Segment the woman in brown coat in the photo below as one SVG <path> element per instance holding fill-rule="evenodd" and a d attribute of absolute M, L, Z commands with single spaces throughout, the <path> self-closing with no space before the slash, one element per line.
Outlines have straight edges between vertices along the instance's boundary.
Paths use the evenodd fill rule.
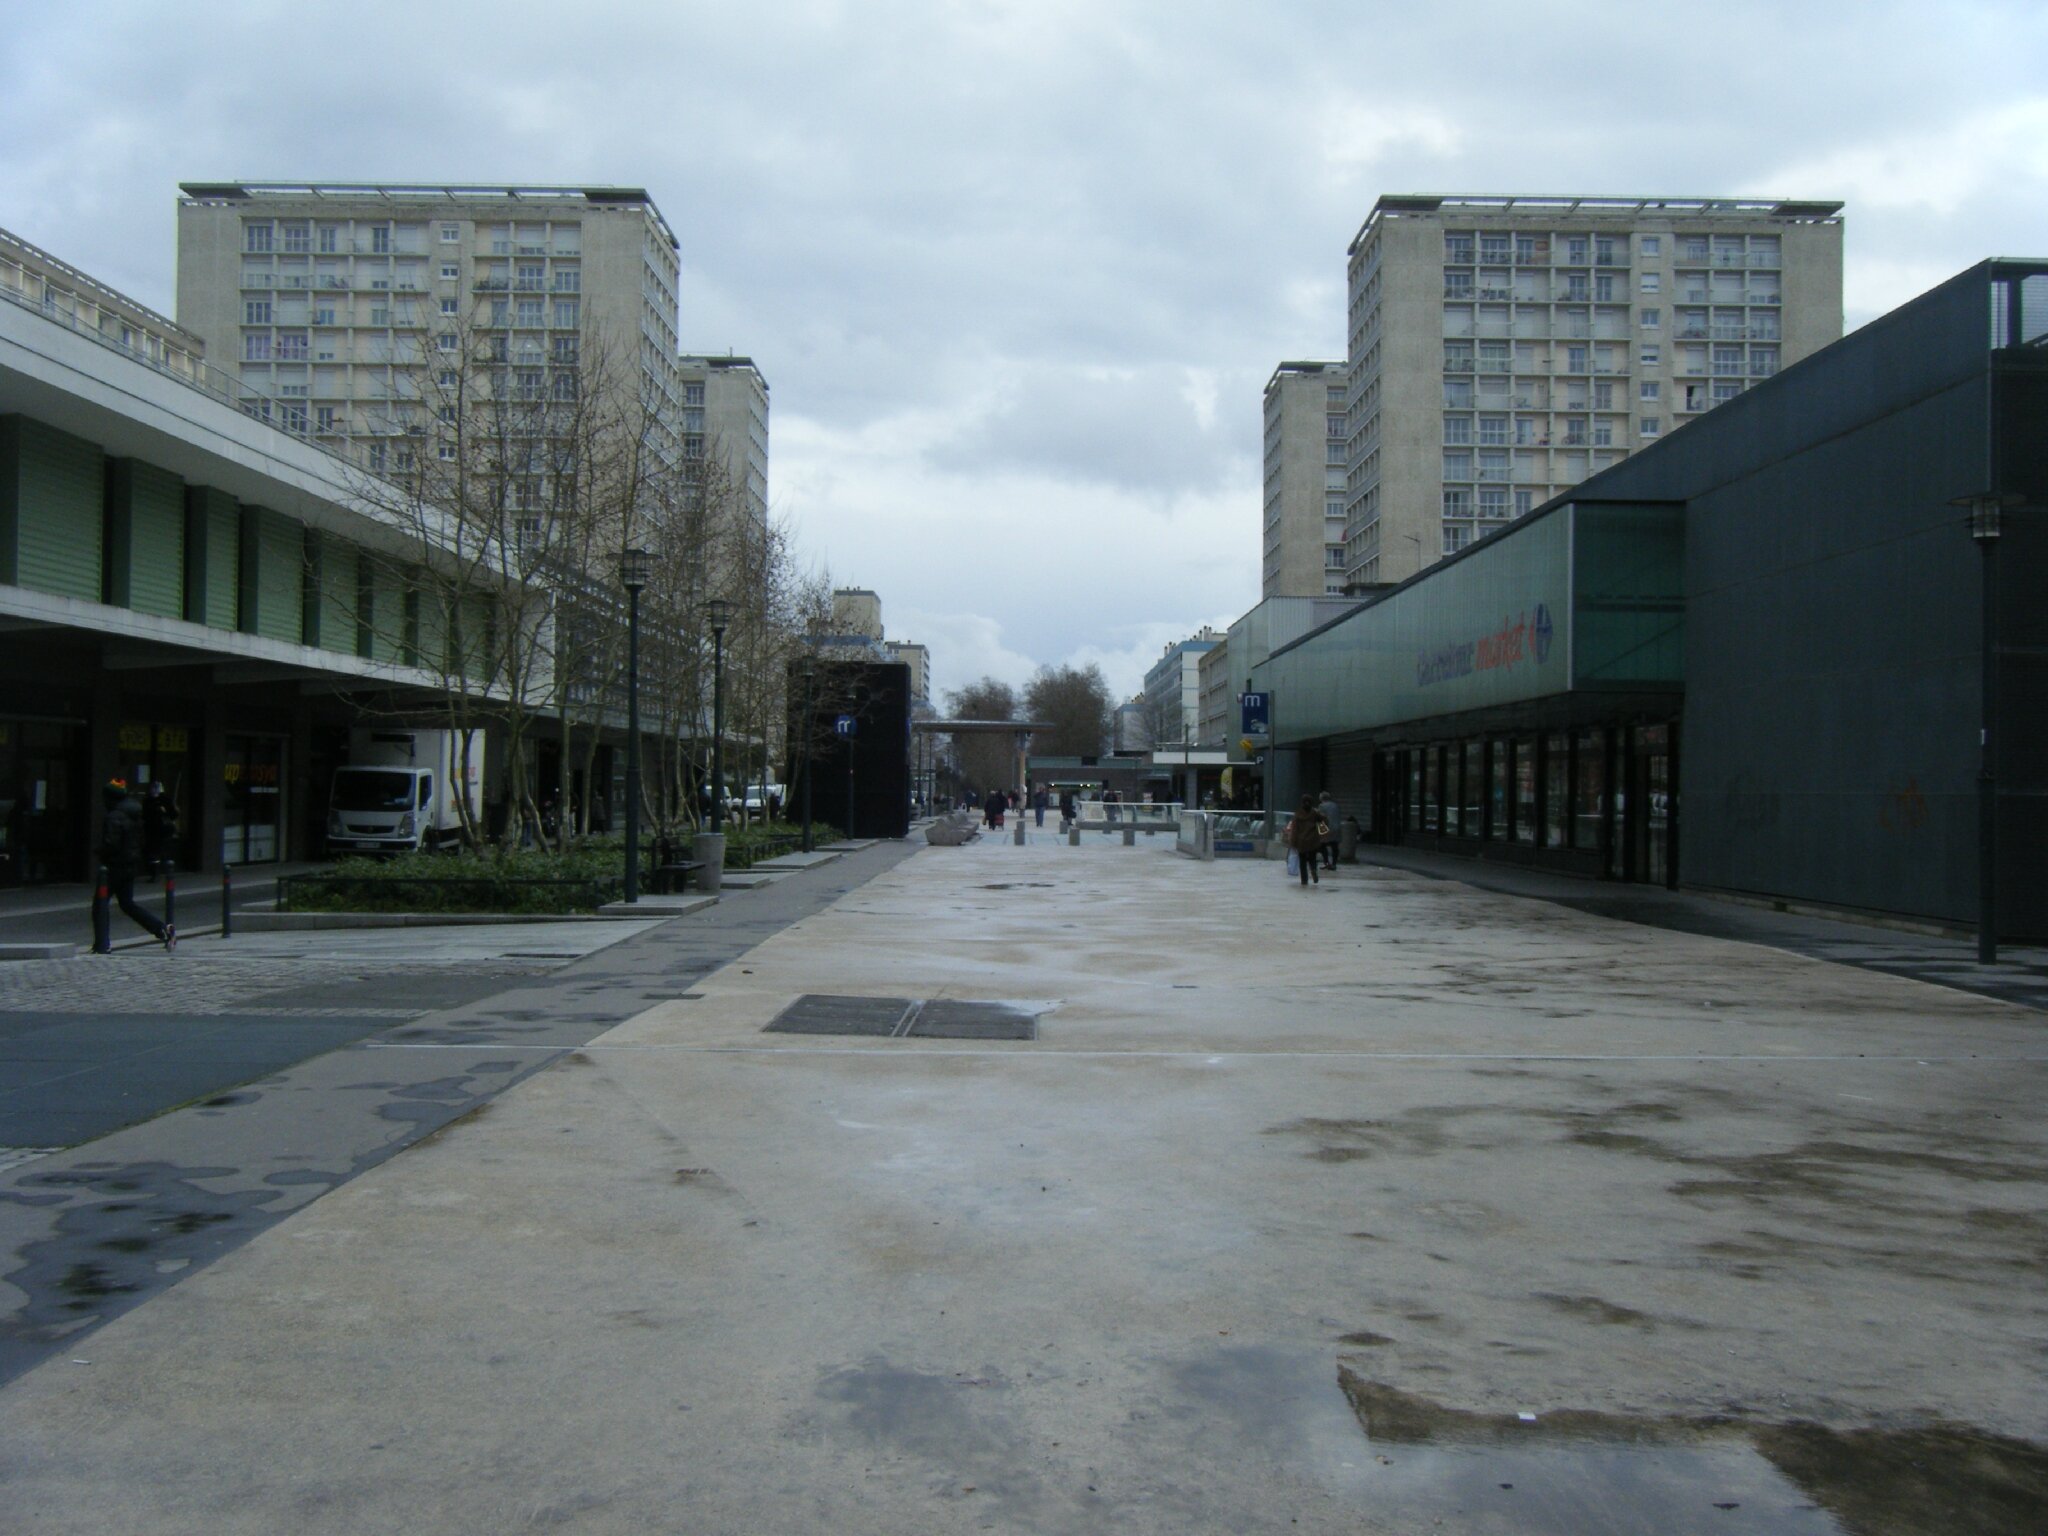
<path fill-rule="evenodd" d="M 1304 794 L 1297 810 L 1283 831 L 1283 843 L 1296 854 L 1301 884 L 1319 883 L 1318 852 L 1327 833 L 1313 798 Z"/>

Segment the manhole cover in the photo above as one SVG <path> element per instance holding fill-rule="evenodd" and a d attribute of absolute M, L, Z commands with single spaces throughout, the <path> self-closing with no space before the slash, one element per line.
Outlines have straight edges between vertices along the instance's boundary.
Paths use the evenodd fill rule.
<path fill-rule="evenodd" d="M 1051 1005 L 1021 1005 L 1007 1002 L 947 999 L 920 1002 L 910 999 L 818 994 L 798 996 L 764 1031 L 816 1035 L 839 1035 L 976 1040 L 1035 1040 L 1037 1015 Z"/>
<path fill-rule="evenodd" d="M 796 999 L 767 1027 L 765 1032 L 828 1035 L 892 1036 L 916 1004 L 910 999 L 818 994 L 806 994 Z"/>

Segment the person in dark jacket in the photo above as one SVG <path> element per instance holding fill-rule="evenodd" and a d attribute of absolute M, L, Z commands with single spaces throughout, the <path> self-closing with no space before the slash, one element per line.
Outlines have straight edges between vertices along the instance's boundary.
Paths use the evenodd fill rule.
<path fill-rule="evenodd" d="M 145 862 L 145 824 L 142 804 L 130 793 L 125 781 L 117 779 L 107 783 L 102 793 L 106 811 L 99 854 L 107 872 L 109 891 L 123 912 L 171 950 L 177 945 L 175 927 L 163 923 L 136 903 L 133 885 Z"/>
<path fill-rule="evenodd" d="M 1339 847 L 1338 829 L 1340 813 L 1338 803 L 1331 790 L 1323 789 L 1316 809 L 1330 832 L 1320 849 L 1323 869 L 1334 872 L 1337 866 Z"/>
<path fill-rule="evenodd" d="M 1325 833 L 1315 801 L 1309 796 L 1303 795 L 1298 809 L 1283 831 L 1283 842 L 1295 854 L 1301 885 L 1306 886 L 1312 882 L 1319 885 L 1318 856 Z"/>
<path fill-rule="evenodd" d="M 990 790 L 984 805 L 985 824 L 989 829 L 998 830 L 1002 828 L 1005 813 L 1008 807 L 1008 798 L 1002 790 Z"/>
<path fill-rule="evenodd" d="M 159 778 L 150 783 L 141 805 L 145 867 L 153 879 L 160 874 L 163 862 L 169 855 L 175 835 L 176 811 Z"/>

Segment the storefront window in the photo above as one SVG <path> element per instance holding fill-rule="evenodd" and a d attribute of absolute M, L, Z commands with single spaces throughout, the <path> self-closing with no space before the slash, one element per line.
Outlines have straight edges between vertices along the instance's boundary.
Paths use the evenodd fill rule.
<path fill-rule="evenodd" d="M 1486 826 L 1486 835 L 1493 840 L 1506 841 L 1509 835 L 1509 754 L 1507 741 L 1497 740 L 1490 744 L 1488 820 Z"/>
<path fill-rule="evenodd" d="M 1607 791 L 1603 734 L 1600 730 L 1583 730 L 1576 734 L 1576 768 L 1574 785 L 1571 847 L 1582 850 L 1597 850 L 1601 845 L 1601 834 Z"/>
<path fill-rule="evenodd" d="M 1483 743 L 1475 741 L 1462 744 L 1463 776 L 1461 804 L 1464 836 L 1476 838 L 1483 834 L 1483 797 L 1486 785 Z"/>
<path fill-rule="evenodd" d="M 1407 824 L 1410 830 L 1420 831 L 1425 828 L 1427 814 L 1424 789 L 1425 769 L 1424 765 L 1425 753 L 1419 749 L 1403 754 L 1408 780 L 1407 811 Z"/>
<path fill-rule="evenodd" d="M 1441 831 L 1441 754 L 1438 749 L 1428 748 L 1417 753 L 1420 765 L 1420 784 L 1421 826 L 1425 832 Z"/>
<path fill-rule="evenodd" d="M 1536 773 L 1536 742 L 1531 738 L 1522 738 L 1514 742 L 1513 776 L 1515 813 L 1513 827 L 1513 840 L 1526 845 L 1534 843 L 1537 818 Z"/>
<path fill-rule="evenodd" d="M 1544 829 L 1543 846 L 1547 848 L 1563 848 L 1568 846 L 1570 794 L 1568 737 L 1560 733 L 1546 738 L 1546 760 L 1544 768 Z"/>

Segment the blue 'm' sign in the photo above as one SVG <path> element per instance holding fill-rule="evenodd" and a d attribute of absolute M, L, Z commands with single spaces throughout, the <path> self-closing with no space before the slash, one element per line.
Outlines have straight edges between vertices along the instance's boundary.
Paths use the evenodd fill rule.
<path fill-rule="evenodd" d="M 842 737 L 853 737 L 857 735 L 857 718 L 852 715 L 840 715 L 835 718 L 834 727 L 835 733 Z"/>
<path fill-rule="evenodd" d="M 1256 736 L 1267 734 L 1269 727 L 1269 694 L 1262 692 L 1246 692 L 1240 696 L 1241 706 L 1241 735 Z"/>

